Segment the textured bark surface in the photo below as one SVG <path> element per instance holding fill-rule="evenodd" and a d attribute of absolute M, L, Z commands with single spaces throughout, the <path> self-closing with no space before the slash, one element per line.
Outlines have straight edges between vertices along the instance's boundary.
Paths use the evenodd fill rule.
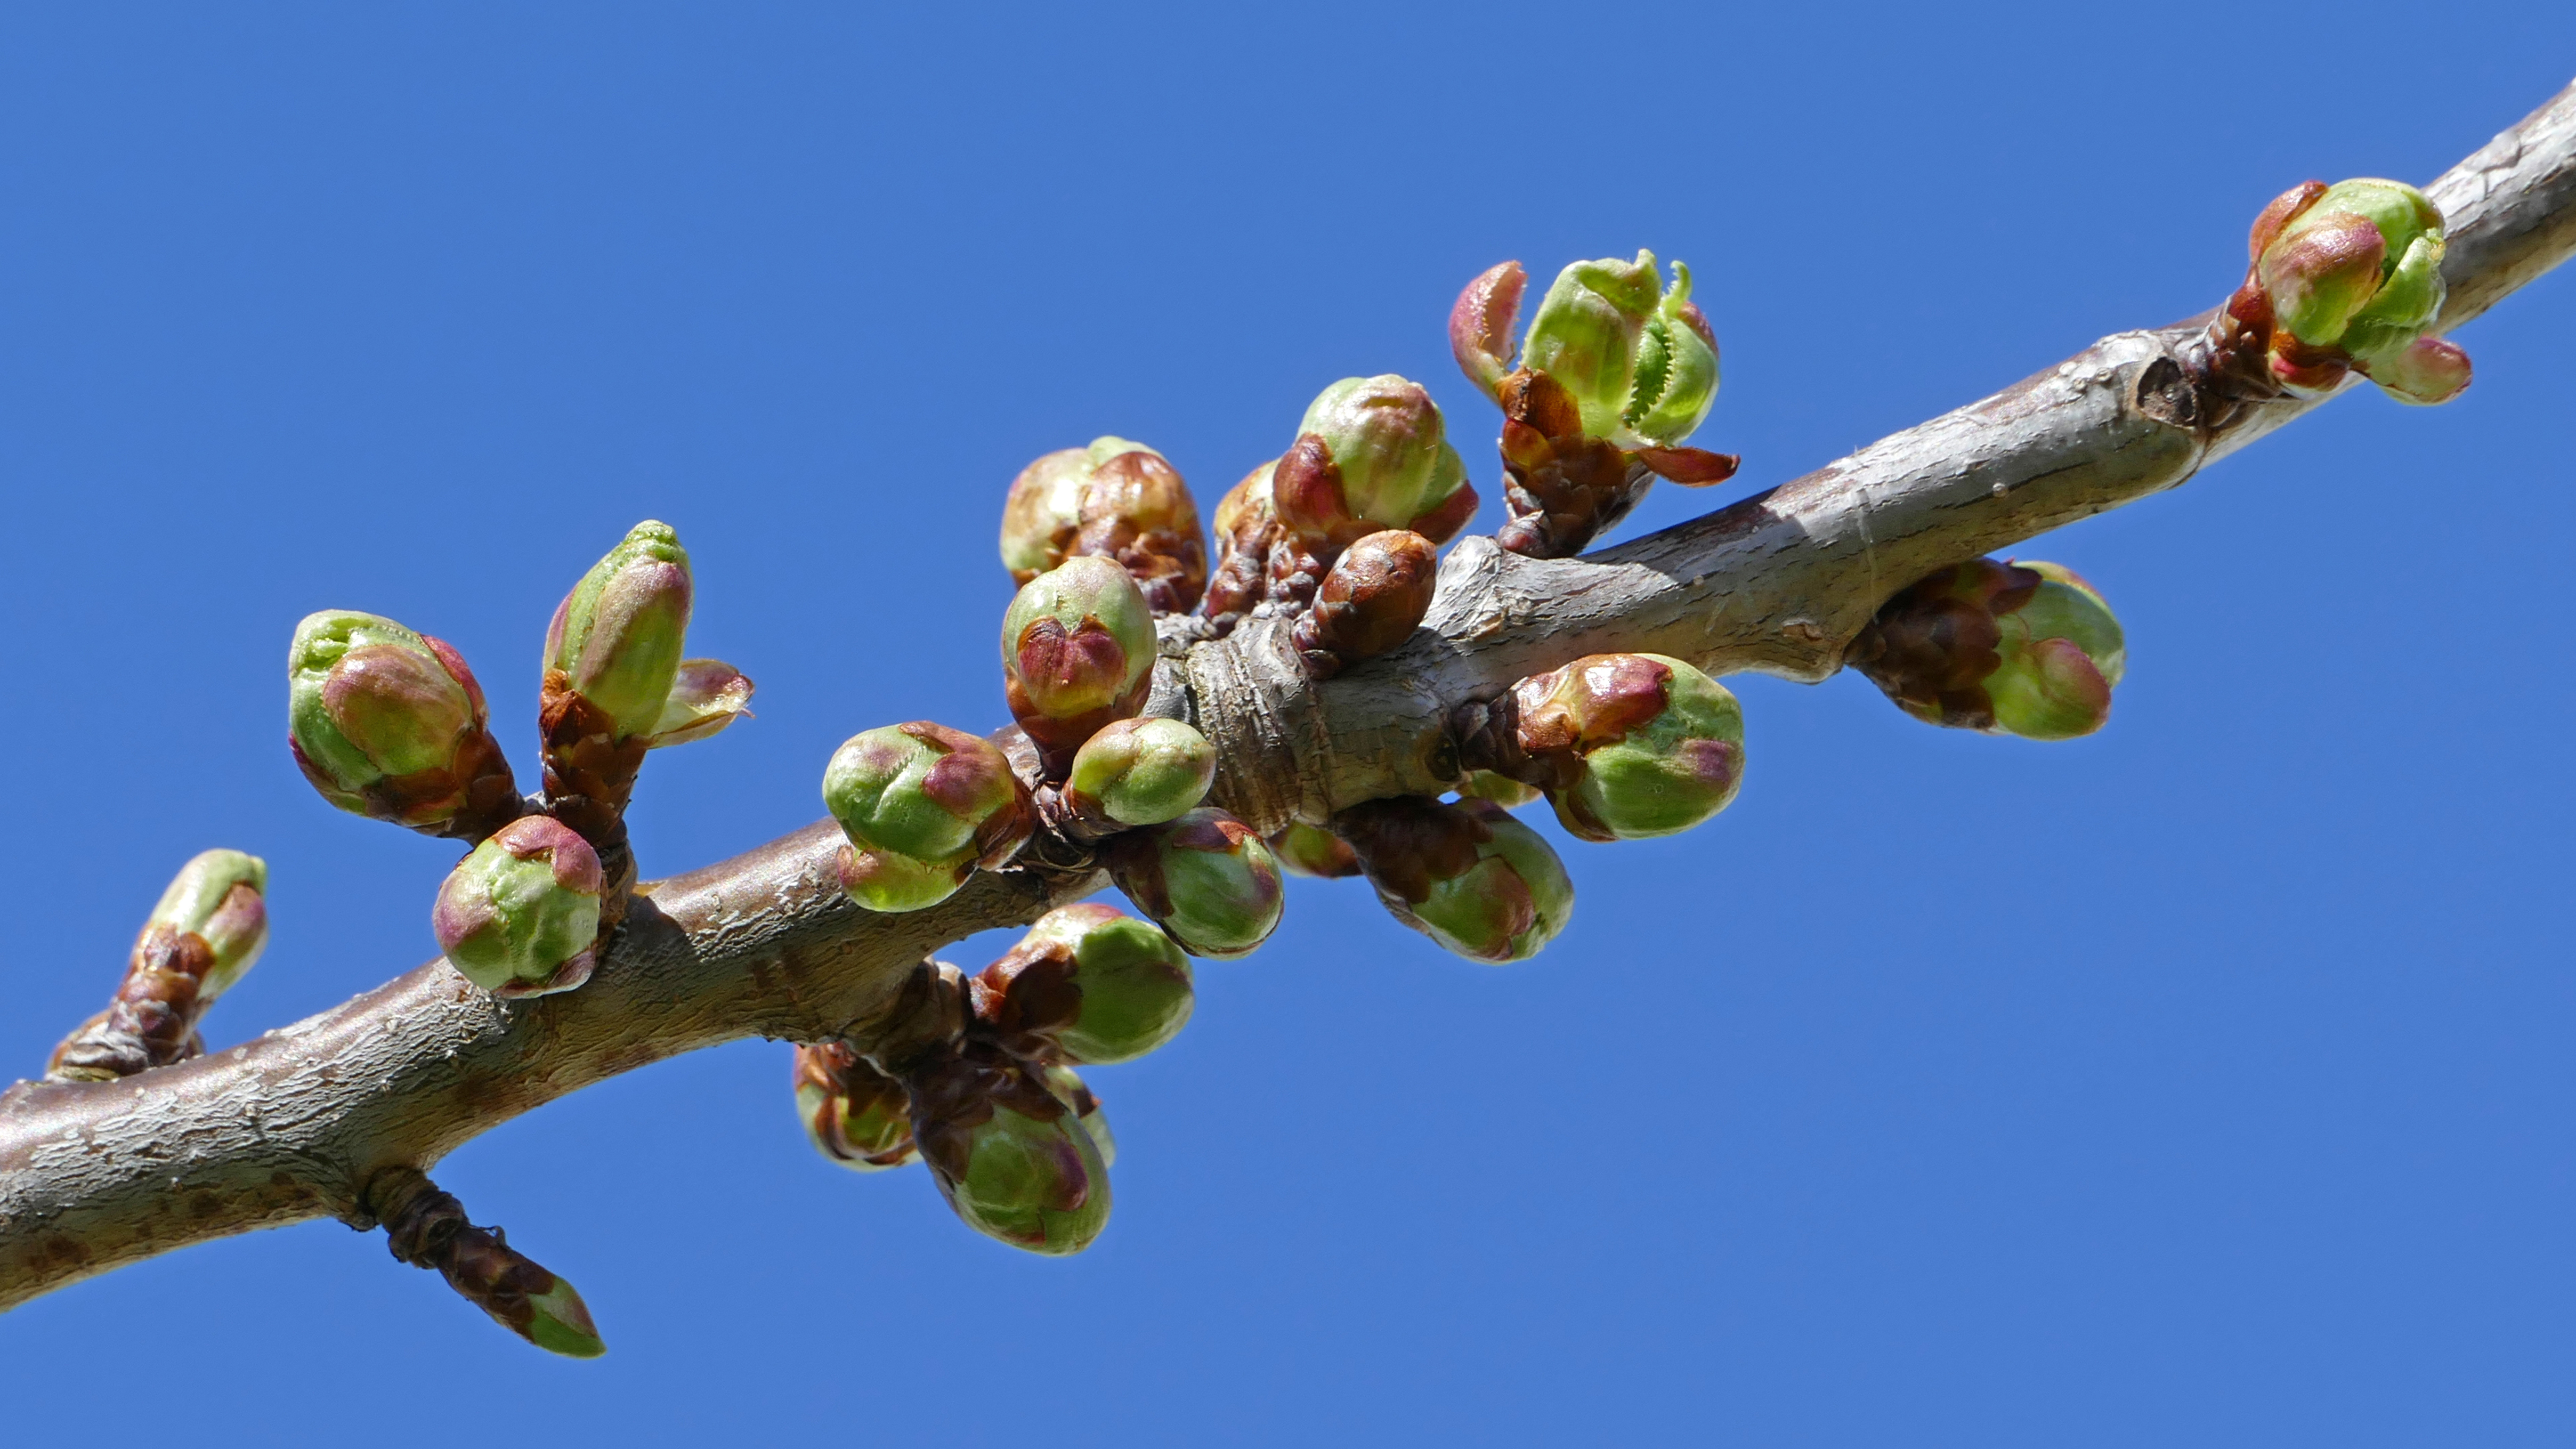
<path fill-rule="evenodd" d="M 985 872 L 943 906 L 902 916 L 873 916 L 843 898 L 830 868 L 839 833 L 826 821 L 722 863 L 647 888 L 592 981 L 579 992 L 498 1003 L 437 961 L 327 1012 L 244 1045 L 111 1083 L 21 1083 L 0 1097 L 0 1308 L 124 1263 L 222 1235 L 328 1215 L 368 1227 L 358 1188 L 378 1168 L 430 1166 L 462 1142 L 548 1100 L 661 1058 L 747 1036 L 866 1039 L 908 968 L 937 947 L 983 929 L 1023 923 L 1102 884 L 1100 877 Z M 1451 552 L 1426 627 L 1405 646 L 1318 686 L 1307 681 L 1285 627 L 1264 620 L 1161 661 L 1152 710 L 1195 719 L 1220 750 L 1216 800 L 1264 830 L 1382 796 L 1437 791 L 1456 773 L 1447 720 L 1455 705 L 1590 651 L 1639 650 L 1680 655 L 1716 673 L 1757 670 L 1809 681 L 1828 677 L 1881 600 L 1925 573 L 2165 489 L 2317 405 L 2283 400 L 2225 413 L 2195 382 L 2202 320 L 2114 336 L 2020 384 L 1700 519 L 1579 560 L 1532 561 L 1471 538 Z M 2444 329 L 2466 322 L 2576 250 L 2576 86 L 2430 186 L 2450 225 Z"/>

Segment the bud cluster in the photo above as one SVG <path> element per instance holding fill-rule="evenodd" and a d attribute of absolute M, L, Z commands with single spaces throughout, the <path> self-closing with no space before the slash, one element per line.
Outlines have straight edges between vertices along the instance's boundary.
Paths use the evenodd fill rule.
<path fill-rule="evenodd" d="M 2121 626 L 2097 590 L 2074 572 L 2054 563 L 1980 559 L 1936 572 L 1896 593 L 1855 640 L 1845 662 L 1868 677 L 1907 713 L 1928 723 L 2045 740 L 2075 738 L 2098 730 L 2108 719 L 2112 692 L 2124 673 L 2125 647 Z"/>
<path fill-rule="evenodd" d="M 1206 552 L 1196 505 L 1182 477 L 1160 453 L 1129 440 L 1104 436 L 1085 447 L 1051 452 L 1028 465 L 1012 483 L 1004 509 L 1000 553 L 1016 584 L 1024 586 L 1073 557 L 1096 556 L 1114 560 L 1132 576 L 1155 614 L 1180 614 L 1198 605 L 1207 580 Z"/>
<path fill-rule="evenodd" d="M 1501 964 L 1533 957 L 1561 930 L 1572 912 L 1574 890 L 1561 862 L 1546 840 L 1491 801 L 1469 797 L 1452 804 L 1420 796 L 1370 801 L 1337 814 L 1332 830 L 1348 844 L 1389 913 L 1450 951 L 1473 960 Z"/>
<path fill-rule="evenodd" d="M 927 962 L 907 980 L 870 1057 L 837 1043 L 798 1048 L 794 1073 L 799 1111 L 818 1150 L 839 1164 L 862 1169 L 900 1165 L 919 1156 L 955 1213 L 976 1230 L 1031 1251 L 1062 1255 L 1086 1248 L 1107 1221 L 1114 1142 L 1096 1097 L 1071 1067 L 1133 1060 L 1169 1041 L 1188 1020 L 1194 1000 L 1190 963 L 1161 931 L 1105 905 L 1076 903 L 1043 916 L 1015 948 L 968 982 L 951 966 Z"/>
<path fill-rule="evenodd" d="M 1514 803 L 1512 785 L 1545 792 L 1568 833 L 1596 843 L 1676 834 L 1706 821 L 1731 802 L 1741 782 L 1744 758 L 1741 709 L 1731 692 L 1685 661 L 1655 654 L 1604 654 L 1583 657 L 1557 670 L 1523 679 L 1504 697 L 1460 712 L 1461 759 L 1472 773 L 1461 794 Z"/>
<path fill-rule="evenodd" d="M 2422 191 L 2399 182 L 2364 177 L 2333 184 L 2308 181 L 2273 200 L 2251 228 L 2247 277 L 2212 327 L 2224 375 L 2250 396 L 2323 396 L 2358 371 L 2399 402 L 2439 405 L 2458 395 L 2471 381 L 2470 359 L 2455 345 L 2430 333 L 2446 299 L 2444 218 Z"/>
<path fill-rule="evenodd" d="M 1497 535 L 1503 547 L 1533 557 L 1572 557 L 1628 513 L 1659 475 L 1691 487 L 1717 483 L 1734 474 L 1737 458 L 1681 445 L 1705 418 L 1719 386 L 1720 370 L 1713 330 L 1690 296 L 1690 270 L 1675 262 L 1671 284 L 1662 284 L 1653 253 L 1641 251 L 1632 263 L 1607 258 L 1567 265 L 1547 291 L 1517 348 L 1511 336 L 1528 280 L 1518 261 L 1501 263 L 1469 283 L 1453 308 L 1449 336 L 1459 366 L 1505 413 L 1500 445 L 1511 519 Z"/>
<path fill-rule="evenodd" d="M 195 1027 L 204 1010 L 252 967 L 266 944 L 265 863 L 258 857 L 220 848 L 193 857 L 172 880 L 137 937 L 126 972 L 108 1009 L 83 1024 L 57 1047 L 47 1067 L 50 1080 L 110 1081 L 200 1054 L 203 1048 Z"/>

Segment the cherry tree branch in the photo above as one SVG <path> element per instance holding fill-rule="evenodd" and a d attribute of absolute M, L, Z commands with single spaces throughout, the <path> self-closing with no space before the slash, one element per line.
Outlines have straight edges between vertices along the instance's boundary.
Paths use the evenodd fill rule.
<path fill-rule="evenodd" d="M 113 1082 L 20 1083 L 0 1096 L 0 1309 L 110 1268 L 219 1236 L 325 1216 L 370 1227 L 368 1180 L 389 1168 L 426 1169 L 463 1142 L 555 1097 L 672 1055 L 749 1036 L 868 1042 L 906 973 L 931 950 L 980 930 L 1024 923 L 1105 883 L 1097 873 L 984 872 L 942 906 L 904 915 L 872 915 L 846 900 L 831 865 L 839 834 L 827 820 L 725 862 L 643 888 L 596 975 L 581 991 L 499 1002 L 436 961 L 317 1016 L 227 1050 Z M 1226 640 L 1172 651 L 1159 665 L 1153 711 L 1193 719 L 1220 751 L 1216 801 L 1263 830 L 1382 796 L 1439 792 L 1458 772 L 1448 721 L 1456 705 L 1584 653 L 1616 649 L 1677 654 L 1715 673 L 1757 670 L 1806 681 L 1827 678 L 1883 600 L 1924 573 L 2170 488 L 2318 404 L 2286 400 L 2238 406 L 2207 382 L 2204 319 L 2111 337 L 2020 384 L 1699 519 L 1578 560 L 1532 561 L 1472 538 L 1451 552 L 1427 626 L 1404 647 L 1321 685 L 1308 680 L 1279 626 L 1255 620 Z M 2449 222 L 2447 331 L 2576 252 L 2576 85 L 2428 187 Z"/>

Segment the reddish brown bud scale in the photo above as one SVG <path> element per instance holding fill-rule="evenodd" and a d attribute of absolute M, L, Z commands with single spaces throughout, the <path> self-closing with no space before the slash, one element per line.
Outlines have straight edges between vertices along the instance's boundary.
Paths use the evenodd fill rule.
<path fill-rule="evenodd" d="M 1659 474 L 1685 486 L 1708 486 L 1733 476 L 1738 458 L 1683 446 L 1627 450 L 1585 433 L 1579 408 L 1563 387 L 1545 373 L 1523 368 L 1502 379 L 1498 396 L 1505 413 L 1500 448 L 1506 471 L 1506 504 L 1513 516 L 1496 535 L 1504 548 L 1535 558 L 1572 557 L 1629 514 Z"/>
<path fill-rule="evenodd" d="M 795 1047 L 792 1081 L 810 1139 L 824 1157 L 846 1167 L 867 1170 L 901 1166 L 917 1155 L 911 1134 L 909 1096 L 902 1084 L 842 1042 L 829 1042 Z"/>
<path fill-rule="evenodd" d="M 1362 536 L 1331 565 L 1318 589 L 1314 608 L 1295 626 L 1294 641 L 1320 678 L 1337 671 L 1343 664 L 1390 651 L 1411 635 L 1431 605 L 1437 580 L 1438 557 L 1431 541 L 1412 531 L 1388 530 Z"/>

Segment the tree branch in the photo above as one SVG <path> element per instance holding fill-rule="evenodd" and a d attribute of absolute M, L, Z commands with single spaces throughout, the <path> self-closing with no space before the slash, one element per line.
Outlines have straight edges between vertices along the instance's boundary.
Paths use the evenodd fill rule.
<path fill-rule="evenodd" d="M 219 1236 L 329 1215 L 366 1228 L 365 1182 L 385 1167 L 427 1168 L 464 1141 L 557 1096 L 668 1056 L 752 1035 L 866 1042 L 906 972 L 930 950 L 983 929 L 1019 924 L 1104 882 L 1021 870 L 981 874 L 942 906 L 907 915 L 875 916 L 847 902 L 830 865 L 841 837 L 828 820 L 731 860 L 645 888 L 593 980 L 579 992 L 498 1002 L 437 961 L 327 1012 L 238 1047 L 113 1083 L 21 1083 L 0 1097 L 0 1308 L 119 1265 Z M 1317 686 L 1304 676 L 1282 631 L 1264 620 L 1162 661 L 1153 711 L 1193 718 L 1221 752 L 1215 799 L 1264 830 L 1386 795 L 1438 792 L 1457 773 L 1446 721 L 1455 705 L 1581 654 L 1612 649 L 1676 654 L 1716 673 L 1753 670 L 1820 681 L 1888 594 L 1930 571 L 2166 489 L 2317 405 L 2287 400 L 2233 408 L 2202 382 L 2203 319 L 2113 336 L 2025 382 L 1703 518 L 1580 560 L 1531 561 L 1472 538 L 1451 553 L 1427 627 L 1402 649 Z M 2447 331 L 2576 252 L 2576 85 L 2427 188 L 2449 220 Z"/>

